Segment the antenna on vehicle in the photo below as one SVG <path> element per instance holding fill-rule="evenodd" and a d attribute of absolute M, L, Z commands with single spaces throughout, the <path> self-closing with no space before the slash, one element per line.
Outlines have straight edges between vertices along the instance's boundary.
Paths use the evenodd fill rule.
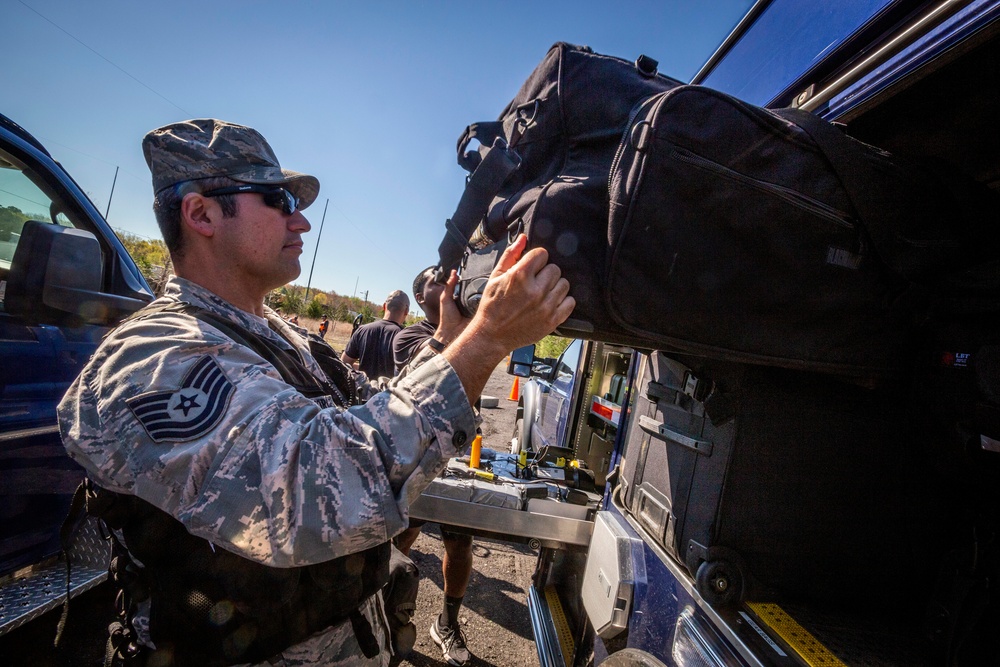
<path fill-rule="evenodd" d="M 112 199 L 115 186 L 119 169 L 116 165 L 116 169 L 111 190 L 108 201 L 104 218 L 107 220 L 109 214 L 111 201 Z"/>
<path fill-rule="evenodd" d="M 309 277 L 307 281 L 307 288 L 305 294 L 304 302 L 307 306 L 312 276 L 322 232 L 329 203 L 329 198 L 327 198 L 317 238 L 310 270 Z"/>

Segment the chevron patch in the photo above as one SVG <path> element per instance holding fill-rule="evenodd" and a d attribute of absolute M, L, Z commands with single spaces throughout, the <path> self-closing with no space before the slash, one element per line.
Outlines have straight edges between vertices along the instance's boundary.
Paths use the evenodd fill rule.
<path fill-rule="evenodd" d="M 127 400 L 127 405 L 154 442 L 181 442 L 195 439 L 211 431 L 218 423 L 226 411 L 235 387 L 228 379 L 217 362 L 211 356 L 205 356 L 198 360 L 185 377 L 180 388 L 176 390 L 144 394 Z"/>

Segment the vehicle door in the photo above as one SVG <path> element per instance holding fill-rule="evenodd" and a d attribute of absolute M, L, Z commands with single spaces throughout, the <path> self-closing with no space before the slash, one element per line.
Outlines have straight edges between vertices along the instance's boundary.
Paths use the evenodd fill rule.
<path fill-rule="evenodd" d="M 60 325 L 46 323 L 10 312 L 5 306 L 9 274 L 25 223 L 30 220 L 86 230 L 99 238 L 106 290 L 149 299 L 148 289 L 122 248 L 108 241 L 113 235 L 100 218 L 70 178 L 34 142 L 20 141 L 25 137 L 0 131 L 0 537 L 0 576 L 59 552 L 58 528 L 67 510 L 72 492 L 83 477 L 83 471 L 67 456 L 59 438 L 55 412 L 59 400 L 97 346 L 109 327 L 79 323 Z"/>

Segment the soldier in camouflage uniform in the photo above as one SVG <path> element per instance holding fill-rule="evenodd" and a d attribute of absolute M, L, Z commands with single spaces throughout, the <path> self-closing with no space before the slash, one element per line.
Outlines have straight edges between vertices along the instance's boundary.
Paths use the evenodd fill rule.
<path fill-rule="evenodd" d="M 177 310 L 161 310 L 127 322 L 109 335 L 59 405 L 60 429 L 68 452 L 97 484 L 111 491 L 136 496 L 180 521 L 189 533 L 248 560 L 276 568 L 309 566 L 385 543 L 407 526 L 409 503 L 470 440 L 477 427 L 471 405 L 503 355 L 548 333 L 570 314 L 574 304 L 565 281 L 542 249 L 526 252 L 523 236 L 501 261 L 474 320 L 462 320 L 451 298 L 442 297 L 442 317 L 432 345 L 383 391 L 361 385 L 364 403 L 345 409 L 298 392 L 265 359 L 208 322 Z M 150 132 L 142 143 L 156 194 L 154 209 L 177 273 L 155 304 L 186 302 L 294 353 L 316 378 L 327 379 L 303 338 L 262 303 L 267 292 L 298 277 L 302 235 L 311 228 L 301 211 L 316 199 L 320 185 L 314 177 L 282 169 L 263 136 L 249 128 L 207 118 L 172 124 Z M 382 653 L 370 660 L 363 657 L 350 622 L 334 625 L 284 650 L 263 665 L 388 664 L 381 597 L 376 593 L 359 608 L 374 629 Z"/>

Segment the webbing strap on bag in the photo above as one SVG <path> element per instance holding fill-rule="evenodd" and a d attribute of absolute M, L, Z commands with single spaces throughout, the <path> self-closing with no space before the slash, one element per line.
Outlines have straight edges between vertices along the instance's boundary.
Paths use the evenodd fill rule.
<path fill-rule="evenodd" d="M 465 189 L 454 214 L 445 224 L 447 232 L 439 247 L 439 276 L 446 277 L 451 270 L 458 267 L 472 235 L 486 214 L 490 205 L 508 178 L 520 166 L 520 156 L 509 147 L 503 138 L 498 137 L 473 173 L 468 177 Z"/>
<path fill-rule="evenodd" d="M 487 146 L 492 146 L 498 138 L 502 137 L 504 130 L 503 123 L 499 121 L 489 121 L 470 124 L 459 138 L 457 145 L 457 159 L 460 166 L 471 173 L 477 169 L 487 151 Z M 474 139 L 480 141 L 480 147 L 478 151 L 467 151 L 468 144 Z"/>
<path fill-rule="evenodd" d="M 883 223 L 892 217 L 893 204 L 877 181 L 867 177 L 867 172 L 857 169 L 857 151 L 852 144 L 853 140 L 832 124 L 809 112 L 796 109 L 778 109 L 775 114 L 795 124 L 808 134 L 823 152 L 844 188 L 867 234 L 871 238 L 880 257 L 889 265 L 893 265 L 888 256 L 888 246 L 892 239 L 892 231 Z"/>

